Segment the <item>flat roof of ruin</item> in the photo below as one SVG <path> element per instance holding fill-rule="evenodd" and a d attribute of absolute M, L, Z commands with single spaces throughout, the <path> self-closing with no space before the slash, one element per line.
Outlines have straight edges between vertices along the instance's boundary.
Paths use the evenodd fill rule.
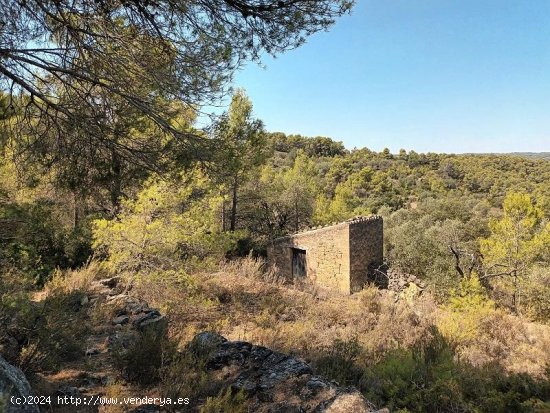
<path fill-rule="evenodd" d="M 358 223 L 382 220 L 382 217 L 378 215 L 371 215 L 369 216 L 359 216 L 337 223 L 333 223 L 322 226 L 312 227 L 303 230 L 296 233 L 276 238 L 271 241 L 274 242 L 278 242 L 290 239 L 304 235 L 308 235 L 312 233 L 336 229 L 336 228 L 351 225 Z"/>

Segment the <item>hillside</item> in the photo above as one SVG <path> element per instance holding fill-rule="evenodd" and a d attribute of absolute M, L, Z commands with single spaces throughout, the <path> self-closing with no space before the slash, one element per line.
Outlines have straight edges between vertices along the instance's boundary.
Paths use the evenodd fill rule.
<path fill-rule="evenodd" d="M 0 413 L 550 413 L 550 152 L 467 153 L 463 151 L 535 150 L 550 129 L 546 88 L 550 83 L 549 2 L 519 2 L 498 8 L 495 2 L 363 2 L 352 0 L 0 0 Z M 345 139 L 268 131 L 267 126 L 287 130 L 318 131 Z M 395 154 L 387 147 L 428 148 L 456 153 L 437 153 L 400 149 Z"/>
<path fill-rule="evenodd" d="M 36 392 L 53 395 L 65 391 L 114 397 L 136 395 L 191 397 L 194 411 L 217 412 L 276 406 L 277 397 L 264 399 L 255 391 L 228 391 L 241 374 L 262 380 L 264 370 L 274 372 L 260 363 L 246 361 L 247 371 L 235 370 L 234 361 L 214 372 L 195 357 L 189 347 L 198 333 L 215 332 L 231 342 L 250 342 L 230 357 L 245 357 L 250 345 L 307 362 L 309 375 L 324 377 L 328 394 L 361 394 L 373 409 L 405 412 L 444 411 L 545 412 L 550 404 L 549 358 L 550 275 L 550 162 L 509 155 L 460 155 L 376 152 L 364 148 L 350 151 L 328 138 L 263 134 L 261 140 L 239 150 L 251 163 L 229 165 L 225 158 L 176 169 L 169 175 L 150 174 L 147 178 L 121 181 L 123 197 L 115 208 L 109 187 L 98 182 L 94 190 L 75 196 L 56 181 L 56 170 L 36 167 L 19 174 L 11 158 L 2 159 L 0 258 L 6 271 L 2 277 L 2 355 L 27 374 Z M 272 238 L 375 213 L 383 219 L 383 265 L 375 270 L 380 274 L 409 274 L 402 280 L 389 280 L 395 292 L 367 284 L 359 293 L 343 295 L 316 287 L 314 280 L 293 281 L 265 263 L 266 248 Z M 96 300 L 90 288 L 100 279 L 121 279 L 117 294 L 135 304 L 137 313 L 119 310 L 108 300 Z M 129 333 L 135 317 L 146 316 L 150 308 L 155 321 L 162 313 L 167 332 L 160 337 Z M 298 392 L 288 396 L 307 411 L 311 389 L 298 379 Z M 139 341 L 131 352 L 111 350 L 113 336 Z M 128 412 L 130 407 L 104 406 L 82 411 Z M 162 407 L 160 411 L 179 411 L 173 407 Z"/>
<path fill-rule="evenodd" d="M 510 153 L 510 155 L 518 156 L 522 156 L 528 158 L 537 159 L 541 159 L 550 160 L 550 152 L 518 152 L 514 153 Z"/>

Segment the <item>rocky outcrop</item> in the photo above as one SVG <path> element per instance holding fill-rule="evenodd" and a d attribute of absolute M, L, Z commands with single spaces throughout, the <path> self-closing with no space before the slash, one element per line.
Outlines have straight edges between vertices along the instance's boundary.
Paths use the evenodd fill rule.
<path fill-rule="evenodd" d="M 6 413 L 38 413 L 39 411 L 37 405 L 27 404 L 12 404 L 10 400 L 12 396 L 18 398 L 21 403 L 23 398 L 27 398 L 32 395 L 30 386 L 22 371 L 18 368 L 10 364 L 0 355 L 0 411 L 3 406 Z"/>
<path fill-rule="evenodd" d="M 392 291 L 399 292 L 403 291 L 410 287 L 411 285 L 415 285 L 420 290 L 424 290 L 425 286 L 422 280 L 415 276 L 398 270 L 389 268 L 387 271 L 388 284 L 387 288 Z"/>
<path fill-rule="evenodd" d="M 197 335 L 190 344 L 189 350 L 203 358 L 208 369 L 213 372 L 236 392 L 243 391 L 251 401 L 250 410 L 261 413 L 276 412 L 346 413 L 351 412 L 358 413 L 375 411 L 374 407 L 353 387 L 341 387 L 336 383 L 314 374 L 310 366 L 300 359 L 246 342 L 238 341 L 229 341 L 216 333 L 204 332 Z"/>

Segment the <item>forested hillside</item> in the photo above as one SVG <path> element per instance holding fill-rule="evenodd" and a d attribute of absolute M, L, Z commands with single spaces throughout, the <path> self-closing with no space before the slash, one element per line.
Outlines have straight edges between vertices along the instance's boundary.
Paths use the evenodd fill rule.
<path fill-rule="evenodd" d="M 3 261 L 19 264 L 40 286 L 55 268 L 74 268 L 86 262 L 94 250 L 97 257 L 110 257 L 110 262 L 118 262 L 117 250 L 124 251 L 124 266 L 155 265 L 153 261 L 169 255 L 184 262 L 207 259 L 216 262 L 224 257 L 246 255 L 252 250 L 261 255 L 269 239 L 315 226 L 345 220 L 357 215 L 380 214 L 385 220 L 387 263 L 427 279 L 437 287 L 434 293 L 443 295 L 461 279 L 455 264 L 469 269 L 473 255 L 476 272 L 489 271 L 481 240 L 499 236 L 497 228 L 514 210 L 512 220 L 528 220 L 519 237 L 526 242 L 547 233 L 546 225 L 550 210 L 550 164 L 545 161 L 509 155 L 454 155 L 400 151 L 393 155 L 386 149 L 379 153 L 366 148 L 348 150 L 340 143 L 326 137 L 306 137 L 264 132 L 261 122 L 253 117 L 251 103 L 242 91 L 236 94 L 229 112 L 217 123 L 210 139 L 220 143 L 217 151 L 203 160 L 179 166 L 175 159 L 159 173 L 155 161 L 146 169 L 120 159 L 116 169 L 104 158 L 68 159 L 51 165 L 34 158 L 16 156 L 17 147 L 6 141 L 2 163 Z M 538 254 L 531 254 L 526 264 L 545 263 L 547 251 L 542 248 Z M 502 207 L 507 196 L 510 212 Z M 188 114 L 188 126 L 194 117 Z"/>
<path fill-rule="evenodd" d="M 353 150 L 334 137 L 310 137 L 269 131 L 253 110 L 253 101 L 233 83 L 240 69 L 303 46 L 312 35 L 326 31 L 354 8 L 354 0 L 134 0 L 84 1 L 0 0 L 0 412 L 108 413 L 179 412 L 222 413 L 267 412 L 350 413 L 354 410 L 407 413 L 550 412 L 550 164 L 547 153 L 453 154 L 382 150 L 369 140 Z M 345 42 L 359 72 L 352 74 L 337 43 L 325 42 L 303 73 L 322 82 L 310 64 L 349 83 L 320 87 L 335 108 L 365 101 L 362 87 L 373 87 L 378 95 L 368 93 L 371 109 L 390 108 L 392 113 L 371 112 L 402 129 L 437 118 L 426 130 L 444 131 L 440 140 L 456 141 L 454 125 L 465 125 L 464 136 L 506 136 L 511 139 L 546 136 L 539 75 L 546 73 L 541 49 L 525 49 L 517 62 L 507 60 L 523 31 L 493 44 L 487 34 L 503 35 L 521 20 L 535 30 L 542 3 L 525 15 L 505 7 L 497 11 L 481 6 L 457 19 L 457 5 L 406 6 L 380 1 L 371 5 L 358 30 L 345 25 Z M 301 270 L 288 279 L 265 259 L 271 239 L 373 213 L 383 218 L 384 262 L 357 270 L 362 275 L 350 296 L 324 290 L 304 275 L 308 263 L 304 250 L 296 251 Z M 293 92 L 327 105 L 325 97 L 283 88 L 303 79 L 291 68 L 292 76 L 278 82 L 287 104 Z M 341 243 L 349 250 L 331 255 L 351 268 L 351 229 Z M 542 149 L 487 141 L 471 148 Z M 331 47 L 337 52 L 338 65 L 320 63 Z M 380 241 L 380 217 L 343 224 L 374 223 Z M 364 237 L 354 247 L 361 250 L 371 237 Z M 456 32 L 447 24 L 469 23 Z M 277 103 L 273 90 L 262 95 Z M 405 102 L 405 117 L 395 117 Z M 432 109 L 448 105 L 446 114 Z M 343 106 L 336 93 L 345 93 Z M 500 19 L 509 12 L 515 20 Z"/>
<path fill-rule="evenodd" d="M 546 152 L 538 152 L 540 153 L 534 152 L 520 152 L 516 153 L 512 153 L 511 155 L 522 156 L 529 158 L 540 159 L 544 159 L 549 160 L 550 158 L 550 153 Z"/>
<path fill-rule="evenodd" d="M 23 337 L 11 359 L 29 372 L 55 371 L 55 360 L 78 359 L 78 333 L 55 313 L 37 332 L 31 333 L 35 307 L 27 300 L 44 286 L 50 295 L 50 311 L 63 311 L 63 296 L 74 294 L 99 273 L 124 277 L 131 291 L 167 311 L 171 319 L 170 339 L 183 346 L 197 330 L 213 329 L 236 339 L 243 338 L 306 357 L 323 374 L 359 388 L 371 402 L 398 411 L 547 411 L 550 389 L 547 379 L 550 305 L 550 162 L 513 155 L 457 155 L 348 149 L 332 138 L 268 133 L 252 111 L 252 104 L 242 89 L 235 94 L 228 112 L 221 116 L 209 133 L 195 131 L 206 147 L 216 142 L 216 151 L 194 160 L 173 158 L 159 169 L 158 160 L 142 159 L 153 164 L 139 166 L 114 152 L 47 162 L 37 152 L 22 156 L 17 142 L 4 135 L 0 172 L 0 260 L 2 264 L 2 331 L 14 331 L 13 320 L 19 320 L 18 335 Z M 384 219 L 386 267 L 415 275 L 428 285 L 423 296 L 412 303 L 368 286 L 354 298 L 296 298 L 299 292 L 272 273 L 266 273 L 261 261 L 270 238 L 367 214 L 380 214 Z M 182 371 L 165 373 L 189 378 L 200 373 L 187 367 Z M 130 128 L 128 134 L 157 133 L 146 123 L 140 123 L 143 132 Z M 194 114 L 181 112 L 187 130 L 192 131 Z M 4 106 L 4 125 L 17 115 Z M 44 340 L 55 329 L 59 336 Z M 122 373 L 133 367 L 121 364 Z"/>

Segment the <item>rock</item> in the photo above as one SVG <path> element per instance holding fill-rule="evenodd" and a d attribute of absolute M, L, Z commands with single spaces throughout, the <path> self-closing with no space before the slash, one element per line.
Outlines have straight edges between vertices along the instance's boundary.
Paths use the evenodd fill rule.
<path fill-rule="evenodd" d="M 126 306 L 123 306 L 118 308 L 113 312 L 115 313 L 115 317 L 118 317 L 124 315 L 128 315 L 128 312 Z"/>
<path fill-rule="evenodd" d="M 85 295 L 81 298 L 80 305 L 83 306 L 84 306 L 88 304 L 89 303 L 89 299 L 87 295 Z"/>
<path fill-rule="evenodd" d="M 129 317 L 126 315 L 121 315 L 114 318 L 113 317 L 112 324 L 115 325 L 123 325 L 128 323 L 129 321 Z"/>
<path fill-rule="evenodd" d="M 106 287 L 111 288 L 111 289 L 115 287 L 119 284 L 120 280 L 120 277 L 115 277 L 117 276 L 109 278 L 100 280 L 99 279 L 99 283 Z"/>
<path fill-rule="evenodd" d="M 113 296 L 117 297 L 120 295 L 124 295 L 126 294 L 121 294 L 124 290 L 124 286 L 120 282 L 121 280 L 119 276 L 110 278 L 94 281 L 90 284 L 90 291 L 94 294 L 104 296 L 108 299 L 112 298 Z"/>
<path fill-rule="evenodd" d="M 146 333 L 153 333 L 161 336 L 162 335 L 166 334 L 168 326 L 168 320 L 165 316 L 161 315 L 156 317 L 146 319 L 137 325 L 140 332 Z"/>
<path fill-rule="evenodd" d="M 82 398 L 83 396 L 81 392 L 78 388 L 70 386 L 62 386 L 56 391 L 56 396 L 60 396 L 63 397 L 65 396 L 77 398 Z"/>
<path fill-rule="evenodd" d="M 89 348 L 91 349 L 87 349 L 85 353 L 86 356 L 91 356 L 96 355 L 101 353 L 100 349 L 96 348 Z"/>
<path fill-rule="evenodd" d="M 189 350 L 196 355 L 201 356 L 205 356 L 210 354 L 210 353 L 219 349 L 220 345 L 228 341 L 224 337 L 216 333 L 212 332 L 201 332 L 195 336 L 192 340 L 189 345 Z"/>
<path fill-rule="evenodd" d="M 406 301 L 411 304 L 413 304 L 416 298 L 419 297 L 422 291 L 420 287 L 419 287 L 414 283 L 410 283 L 408 286 L 401 291 L 401 297 Z"/>
<path fill-rule="evenodd" d="M 106 295 L 106 301 L 110 303 L 111 304 L 116 304 L 121 301 L 123 306 L 128 299 L 128 296 L 125 294 L 118 294 L 115 290 L 109 289 L 105 289 L 107 290 L 103 291 L 103 295 Z"/>
<path fill-rule="evenodd" d="M 342 388 L 326 379 L 314 375 L 310 366 L 302 360 L 264 347 L 241 341 L 232 342 L 215 333 L 205 332 L 198 335 L 191 341 L 188 350 L 204 357 L 206 368 L 214 372 L 219 372 L 219 376 L 235 391 L 244 391 L 250 402 L 250 411 L 261 412 L 329 412 L 333 413 L 356 412 L 372 412 L 372 406 L 355 388 Z"/>
<path fill-rule="evenodd" d="M 217 369 L 235 364 L 242 365 L 249 357 L 252 344 L 244 342 L 228 342 L 226 341 L 220 345 L 218 350 L 213 349 L 208 353 L 203 353 L 202 356 L 209 356 L 207 360 L 207 367 Z"/>
<path fill-rule="evenodd" d="M 40 413 L 37 405 L 22 404 L 20 405 L 11 404 L 9 399 L 13 396 L 18 397 L 28 397 L 32 395 L 30 386 L 22 371 L 18 368 L 10 364 L 0 355 L 0 400 L 5 400 L 4 413 Z"/>
<path fill-rule="evenodd" d="M 392 291 L 398 293 L 400 298 L 405 298 L 410 301 L 420 295 L 425 287 L 425 285 L 419 278 L 414 275 L 402 272 L 400 270 L 392 269 L 387 269 L 387 275 L 388 279 L 387 288 Z"/>
<path fill-rule="evenodd" d="M 369 403 L 366 400 L 357 390 L 352 390 L 348 393 L 344 393 L 337 396 L 325 407 L 324 407 L 318 412 L 329 413 L 347 413 L 351 412 L 356 413 L 367 413 L 372 412 L 373 406 Z"/>
<path fill-rule="evenodd" d="M 127 349 L 133 346 L 139 339 L 139 333 L 135 331 L 132 330 L 128 331 L 118 331 L 114 334 L 109 336 L 108 340 L 108 344 L 109 350 L 116 350 L 118 351 Z"/>
<path fill-rule="evenodd" d="M 147 312 L 137 316 L 132 323 L 134 327 L 138 330 L 142 332 L 153 332 L 157 334 L 162 335 L 167 332 L 168 324 L 168 320 L 165 316 L 161 315 L 157 309 L 147 309 Z"/>
<path fill-rule="evenodd" d="M 306 384 L 306 388 L 305 390 L 311 395 L 315 395 L 324 390 L 330 387 L 328 383 L 327 383 L 320 377 L 316 376 L 312 376 L 308 382 Z"/>
<path fill-rule="evenodd" d="M 103 386 L 107 385 L 109 377 L 107 375 L 99 373 L 86 373 L 86 375 L 85 376 L 81 378 L 81 383 L 84 388 L 96 387 Z"/>
<path fill-rule="evenodd" d="M 148 312 L 150 310 L 148 307 L 147 303 L 133 302 L 131 301 L 126 304 L 126 310 L 129 314 L 136 315 L 143 312 L 144 313 Z"/>
<path fill-rule="evenodd" d="M 146 313 L 140 315 L 136 317 L 133 321 L 133 325 L 137 328 L 144 322 L 150 319 L 156 318 L 161 316 L 160 312 L 156 309 L 152 309 Z"/>

